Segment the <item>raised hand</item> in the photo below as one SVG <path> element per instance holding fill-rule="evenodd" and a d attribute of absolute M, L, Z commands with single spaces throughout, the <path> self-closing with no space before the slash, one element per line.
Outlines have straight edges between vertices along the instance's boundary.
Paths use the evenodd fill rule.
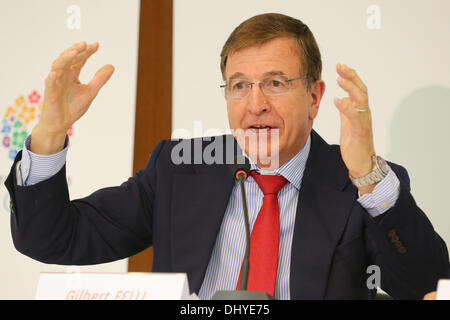
<path fill-rule="evenodd" d="M 348 97 L 340 99 L 335 97 L 334 102 L 340 113 L 341 123 L 340 147 L 343 160 L 352 176 L 357 177 L 363 176 L 371 172 L 373 165 L 371 158 L 375 153 L 373 138 L 371 113 L 368 101 L 368 93 L 367 88 L 354 70 L 343 64 L 338 64 L 336 69 L 339 76 L 337 80 L 338 85 L 348 93 Z M 373 191 L 374 186 L 369 186 L 359 191 L 363 194 Z"/>
<path fill-rule="evenodd" d="M 98 50 L 98 43 L 88 45 L 84 42 L 75 44 L 66 50 L 53 62 L 51 71 L 45 81 L 45 88 L 42 113 L 39 122 L 33 129 L 30 150 L 35 153 L 42 154 L 50 154 L 60 151 L 63 147 L 67 131 L 73 123 L 86 113 L 93 100 L 103 86 L 110 78 L 114 70 L 113 65 L 106 65 L 99 69 L 88 84 L 80 84 L 79 77 L 81 70 L 90 56 Z"/>

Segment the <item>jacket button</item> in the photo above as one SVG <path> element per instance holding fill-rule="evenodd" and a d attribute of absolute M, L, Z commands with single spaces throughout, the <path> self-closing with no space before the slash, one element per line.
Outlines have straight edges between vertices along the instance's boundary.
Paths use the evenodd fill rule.
<path fill-rule="evenodd" d="M 401 246 L 403 247 L 399 247 L 397 250 L 398 252 L 402 254 L 406 253 L 406 251 L 407 251 L 405 247 Z"/>
<path fill-rule="evenodd" d="M 396 235 L 395 235 L 391 237 L 391 242 L 394 243 L 398 242 L 399 241 L 399 237 Z"/>
<path fill-rule="evenodd" d="M 394 236 L 396 236 L 396 229 L 392 228 L 394 229 L 390 229 L 388 232 L 388 237 L 391 238 Z"/>
<path fill-rule="evenodd" d="M 403 245 L 401 241 L 395 241 L 394 244 L 395 248 L 396 246 L 397 252 L 402 253 L 402 254 L 406 252 L 406 248 Z"/>

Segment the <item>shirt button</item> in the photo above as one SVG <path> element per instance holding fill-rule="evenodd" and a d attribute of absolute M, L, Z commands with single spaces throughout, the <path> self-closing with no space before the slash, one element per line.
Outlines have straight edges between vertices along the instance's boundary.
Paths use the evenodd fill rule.
<path fill-rule="evenodd" d="M 386 209 L 389 205 L 389 203 L 387 202 L 383 202 L 380 206 L 380 207 L 382 210 Z"/>

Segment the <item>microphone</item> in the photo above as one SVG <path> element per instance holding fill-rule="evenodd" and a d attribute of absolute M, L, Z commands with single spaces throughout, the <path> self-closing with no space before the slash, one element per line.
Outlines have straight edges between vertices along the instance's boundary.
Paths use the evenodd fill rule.
<path fill-rule="evenodd" d="M 228 165 L 231 172 L 235 178 L 235 179 L 239 181 L 241 180 L 245 181 L 245 180 L 250 174 L 250 165 L 249 161 L 246 157 L 242 156 L 235 156 L 233 161 L 232 163 Z"/>
<path fill-rule="evenodd" d="M 240 289 L 239 291 L 217 291 L 212 298 L 212 300 L 273 300 L 274 298 L 265 292 L 257 291 L 246 291 L 247 287 L 249 266 L 250 238 L 250 230 L 248 212 L 244 182 L 250 174 L 250 164 L 248 159 L 243 156 L 236 156 L 231 164 L 229 164 L 229 168 L 234 178 L 238 181 L 240 186 L 243 205 L 246 235 L 246 250 L 243 263 L 242 265 Z"/>

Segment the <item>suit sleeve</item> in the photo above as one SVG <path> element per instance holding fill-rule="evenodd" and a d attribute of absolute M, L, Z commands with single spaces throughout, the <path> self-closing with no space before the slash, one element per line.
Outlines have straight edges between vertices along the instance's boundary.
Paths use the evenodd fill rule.
<path fill-rule="evenodd" d="M 165 142 L 161 141 L 154 149 L 145 169 L 140 171 L 119 186 L 101 189 L 82 199 L 70 200 L 66 178 L 65 165 L 55 176 L 31 186 L 17 186 L 14 167 L 21 158 L 21 152 L 17 156 L 5 184 L 9 192 L 11 200 L 11 230 L 14 245 L 18 251 L 34 259 L 46 263 L 69 265 L 79 265 L 103 263 L 125 258 L 138 252 L 152 245 L 152 221 L 153 205 L 155 197 L 156 162 Z"/>
<path fill-rule="evenodd" d="M 400 194 L 394 207 L 374 219 L 367 215 L 369 232 L 367 240 L 368 246 L 372 248 L 374 253 L 372 260 L 380 267 L 381 277 L 381 288 L 394 298 L 405 299 L 422 299 L 426 293 L 436 290 L 436 286 L 439 279 L 449 277 L 449 258 L 446 244 L 435 231 L 431 223 L 424 213 L 417 205 L 410 192 L 409 176 L 404 168 L 394 164 L 390 164 L 400 180 Z"/>

